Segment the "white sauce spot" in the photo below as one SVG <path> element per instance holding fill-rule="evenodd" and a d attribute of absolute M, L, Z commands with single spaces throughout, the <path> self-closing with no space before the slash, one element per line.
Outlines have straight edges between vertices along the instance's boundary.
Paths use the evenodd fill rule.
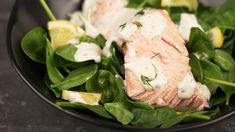
<path fill-rule="evenodd" d="M 155 37 L 161 33 L 162 33 L 166 26 L 166 21 L 165 19 L 159 11 L 153 10 L 146 10 L 144 15 L 140 17 L 140 20 L 137 20 L 143 25 L 140 29 L 142 34 L 146 37 L 151 39 Z"/>
<path fill-rule="evenodd" d="M 90 60 L 94 60 L 96 63 L 100 63 L 101 61 L 101 57 L 102 51 L 100 47 L 98 45 L 91 43 L 82 42 L 82 44 L 81 42 L 78 46 L 77 44 L 76 46 L 78 49 L 74 56 L 75 60 L 78 62 L 82 62 Z"/>
<path fill-rule="evenodd" d="M 190 98 L 190 96 L 191 98 L 193 94 L 195 89 L 197 86 L 197 84 L 193 77 L 189 74 L 187 74 L 182 81 L 179 86 L 178 93 L 179 98 L 186 99 Z"/>
<path fill-rule="evenodd" d="M 135 31 L 138 30 L 137 26 L 133 24 L 129 23 L 127 23 L 122 29 L 120 26 L 119 30 L 119 34 L 122 39 L 126 41 L 128 41 L 128 38 L 131 37 L 132 33 L 133 35 Z"/>
<path fill-rule="evenodd" d="M 180 24 L 178 30 L 181 35 L 185 41 L 189 41 L 190 34 L 191 32 L 191 28 L 196 27 L 201 28 L 199 29 L 203 30 L 201 26 L 199 24 L 195 15 L 192 14 L 182 13 L 181 16 Z"/>
<path fill-rule="evenodd" d="M 211 94 L 207 86 L 200 83 L 197 83 L 198 87 L 198 89 L 201 95 L 209 101 L 211 96 Z"/>
<path fill-rule="evenodd" d="M 150 85 L 144 85 L 146 89 L 159 88 L 163 88 L 167 82 L 167 79 L 162 72 L 163 71 L 161 67 L 159 67 L 158 62 L 154 60 L 150 59 L 152 58 L 147 58 L 142 56 L 142 57 L 137 58 L 133 58 L 133 60 L 128 63 L 125 64 L 125 68 L 133 72 L 138 78 L 142 83 L 141 76 L 141 75 L 145 76 L 151 79 L 153 79 L 155 80 L 149 81 Z M 155 78 L 155 76 L 157 73 L 157 77 Z"/>

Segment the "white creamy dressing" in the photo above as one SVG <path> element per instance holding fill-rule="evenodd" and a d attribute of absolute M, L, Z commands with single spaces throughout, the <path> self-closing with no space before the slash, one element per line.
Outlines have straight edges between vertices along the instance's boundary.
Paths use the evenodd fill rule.
<path fill-rule="evenodd" d="M 143 57 L 144 56 L 137 58 L 133 58 L 133 60 L 128 63 L 125 64 L 125 68 L 131 71 L 135 74 L 142 83 L 142 81 L 141 76 L 145 76 L 153 80 L 148 83 L 151 85 L 144 85 L 146 89 L 157 88 L 163 88 L 167 82 L 167 78 L 164 76 L 162 68 L 159 65 L 157 61 L 150 59 L 152 58 Z M 157 77 L 156 75 L 157 73 Z"/>
<path fill-rule="evenodd" d="M 200 83 L 197 83 L 200 94 L 209 101 L 211 96 L 211 94 L 207 86 Z"/>
<path fill-rule="evenodd" d="M 144 14 L 142 15 L 137 15 L 136 17 L 136 13 L 139 11 L 137 10 L 124 8 L 123 10 L 118 13 L 117 18 L 113 19 L 114 21 L 115 22 L 111 22 L 109 21 L 108 23 L 103 21 L 100 23 L 104 23 L 99 27 L 98 25 L 98 31 L 103 32 L 111 30 L 110 35 L 106 44 L 104 55 L 109 56 L 111 55 L 108 51 L 112 41 L 116 41 L 119 45 L 120 46 L 124 43 L 122 42 L 128 41 L 128 38 L 132 35 L 138 30 L 140 30 L 141 34 L 150 39 L 151 39 L 162 33 L 166 26 L 166 21 L 163 16 L 159 12 L 152 10 L 147 10 L 149 9 L 144 10 Z M 106 20 L 115 14 L 112 14 L 107 13 L 108 15 L 102 18 Z M 136 23 L 140 24 L 139 28 Z M 126 26 L 121 27 L 119 26 L 124 25 Z"/>
<path fill-rule="evenodd" d="M 181 16 L 180 24 L 178 28 L 178 30 L 181 35 L 185 41 L 189 41 L 189 37 L 190 37 L 191 30 L 193 27 L 197 27 L 201 29 L 202 30 L 203 30 L 201 26 L 199 24 L 195 15 L 186 13 L 182 13 Z"/>
<path fill-rule="evenodd" d="M 100 47 L 98 45 L 91 43 L 81 42 L 83 43 L 81 43 L 78 45 L 75 46 L 78 48 L 74 56 L 75 60 L 78 62 L 82 62 L 90 60 L 94 60 L 96 63 L 100 63 L 101 61 L 101 57 L 102 51 Z"/>
<path fill-rule="evenodd" d="M 142 34 L 146 37 L 151 39 L 157 36 L 162 33 L 166 26 L 166 20 L 160 12 L 155 10 L 146 10 L 144 15 L 139 18 L 141 19 L 137 20 L 143 25 L 140 29 Z"/>
<path fill-rule="evenodd" d="M 194 78 L 189 74 L 187 74 L 179 85 L 178 94 L 179 98 L 186 99 L 190 98 L 190 96 L 191 98 L 193 94 L 195 89 L 197 86 L 197 84 Z"/>
<path fill-rule="evenodd" d="M 121 6 L 118 12 L 114 11 L 107 12 L 101 19 L 96 22 L 94 26 L 96 27 L 98 32 L 102 33 L 107 39 L 106 46 L 104 47 L 103 54 L 109 57 L 110 55 L 111 57 L 110 47 L 112 42 L 115 41 L 116 41 L 120 48 L 123 43 L 123 40 L 127 39 L 129 35 L 130 37 L 136 30 L 138 28 L 132 25 L 128 24 L 129 29 L 122 28 L 124 29 L 122 31 L 120 26 L 124 24 L 127 24 L 128 21 L 131 21 L 135 15 L 138 11 L 139 10 L 133 9 L 129 9 L 122 7 Z"/>

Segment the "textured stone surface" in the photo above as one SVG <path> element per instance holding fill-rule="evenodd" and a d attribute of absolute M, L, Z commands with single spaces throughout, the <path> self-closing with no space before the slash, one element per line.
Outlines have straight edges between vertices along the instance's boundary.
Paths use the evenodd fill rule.
<path fill-rule="evenodd" d="M 19 77 L 14 70 L 11 65 L 7 53 L 5 45 L 5 37 L 7 20 L 9 16 L 9 12 L 13 4 L 13 0 L 2 0 L 0 6 L 0 132 L 90 132 L 97 131 L 106 132 L 104 131 L 110 132 L 115 130 L 104 129 L 99 126 L 93 125 L 67 115 L 52 107 L 46 103 L 33 93 Z M 235 132 L 235 116 L 231 117 L 231 118 L 214 125 L 192 131 L 199 132 L 203 132 L 207 131 L 212 132 Z"/>

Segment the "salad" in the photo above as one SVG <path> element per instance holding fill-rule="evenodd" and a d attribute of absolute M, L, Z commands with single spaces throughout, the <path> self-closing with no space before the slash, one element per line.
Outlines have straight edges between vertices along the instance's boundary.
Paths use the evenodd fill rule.
<path fill-rule="evenodd" d="M 156 127 L 163 128 L 209 120 L 213 119 L 221 113 L 220 108 L 223 106 L 229 106 L 231 97 L 235 92 L 235 63 L 234 59 L 235 29 L 235 9 L 233 0 L 226 0 L 220 7 L 211 7 L 197 0 L 89 0 L 85 0 L 82 11 L 68 14 L 68 19 L 62 20 L 57 20 L 44 0 L 39 1 L 50 19 L 46 27 L 36 27 L 26 34 L 22 40 L 21 45 L 22 49 L 27 56 L 34 61 L 45 65 L 46 69 L 44 81 L 47 86 L 54 94 L 58 98 L 57 105 L 66 108 L 71 108 L 83 112 L 88 113 L 92 116 L 126 125 L 137 127 L 152 128 Z"/>

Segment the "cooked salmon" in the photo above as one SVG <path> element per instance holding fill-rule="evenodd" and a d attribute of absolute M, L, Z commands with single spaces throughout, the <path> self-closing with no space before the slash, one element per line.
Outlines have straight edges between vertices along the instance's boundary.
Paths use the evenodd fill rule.
<path fill-rule="evenodd" d="M 125 81 L 126 93 L 131 99 L 147 103 L 155 107 L 170 107 L 180 111 L 201 111 L 208 105 L 209 95 L 209 91 L 201 88 L 202 85 L 196 82 L 191 71 L 188 54 L 185 44 L 176 27 L 166 10 L 149 9 L 141 10 L 125 8 L 126 2 L 125 0 L 99 0 L 99 2 L 94 8 L 92 14 L 92 23 L 100 33 L 101 33 L 109 40 L 118 42 L 123 52 L 125 59 Z M 107 41 L 106 48 L 109 49 L 109 45 Z"/>

